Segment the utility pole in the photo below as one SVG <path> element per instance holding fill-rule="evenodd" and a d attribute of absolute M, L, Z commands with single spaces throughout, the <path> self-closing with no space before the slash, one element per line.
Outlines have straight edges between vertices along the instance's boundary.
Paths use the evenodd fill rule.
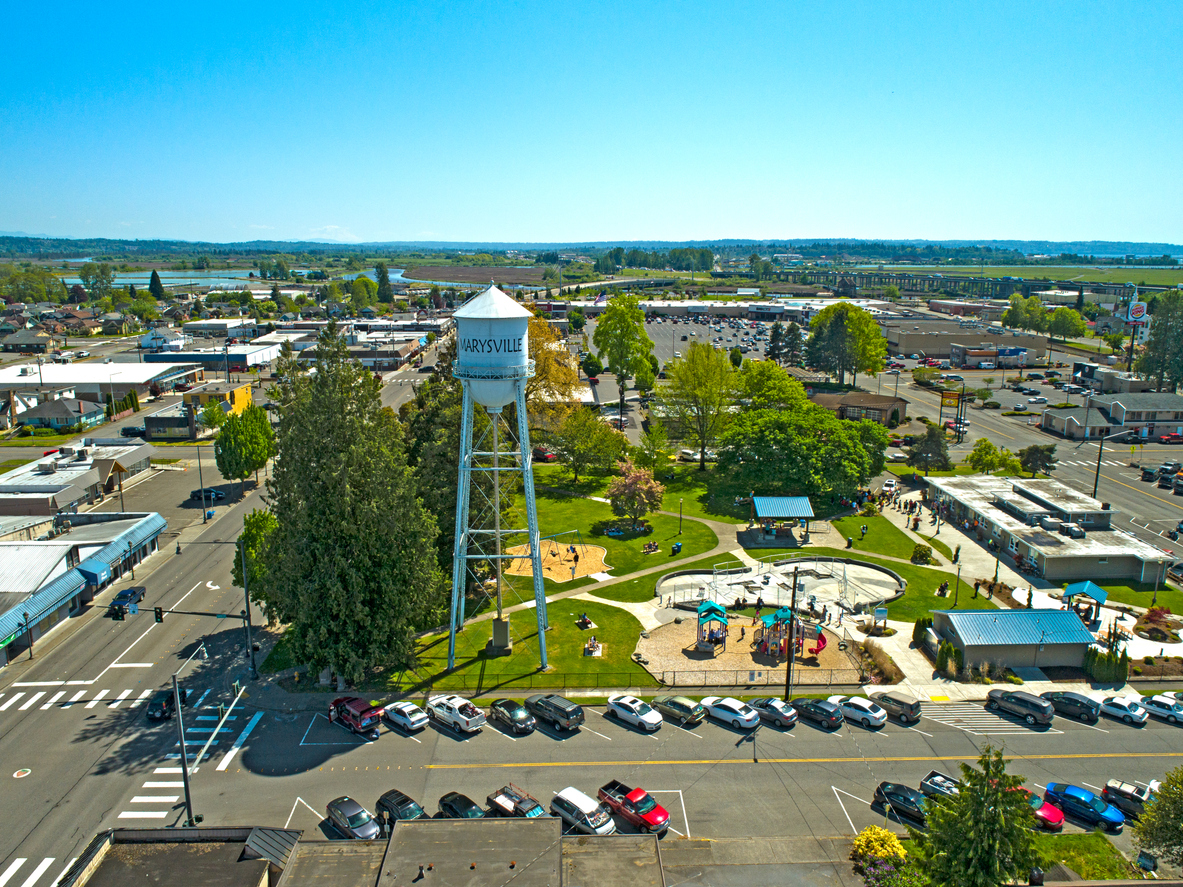
<path fill-rule="evenodd" d="M 252 627 L 247 571 L 247 566 L 245 560 L 245 548 L 240 537 L 237 546 L 239 550 L 244 587 L 245 610 L 243 612 L 244 624 L 246 631 L 247 647 L 253 680 L 259 680 L 259 675 L 253 646 Z"/>
<path fill-rule="evenodd" d="M 792 613 L 790 620 L 788 655 L 784 696 L 784 701 L 789 702 L 791 697 L 793 668 L 796 652 L 796 638 L 797 616 L 796 612 L 798 581 L 798 568 L 794 568 L 793 575 L 793 585 L 791 593 L 791 603 L 790 608 Z"/>
<path fill-rule="evenodd" d="M 197 451 L 197 459 L 199 471 L 199 483 L 201 490 L 201 497 L 202 519 L 203 524 L 207 522 L 206 493 L 202 477 L 202 468 L 200 442 L 196 441 Z"/>
<path fill-rule="evenodd" d="M 174 673 L 172 677 L 172 685 L 174 700 L 174 707 L 177 720 L 181 758 L 186 812 L 187 816 L 185 826 L 191 828 L 195 826 L 195 822 L 192 802 L 188 759 L 185 738 L 180 694 L 177 675 Z"/>

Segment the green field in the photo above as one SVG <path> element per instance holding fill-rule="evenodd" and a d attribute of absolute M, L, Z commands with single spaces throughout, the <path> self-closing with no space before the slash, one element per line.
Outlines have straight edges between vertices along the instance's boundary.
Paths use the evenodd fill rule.
<path fill-rule="evenodd" d="M 909 560 L 916 543 L 884 516 L 862 517 L 857 514 L 831 521 L 833 525 L 844 538 L 853 539 L 852 547 L 854 551 L 885 555 Z M 863 524 L 869 528 L 866 537 L 860 539 L 860 528 Z"/>
<path fill-rule="evenodd" d="M 886 271 L 912 272 L 923 274 L 939 273 L 946 276 L 999 278 L 1008 276 L 1034 280 L 1079 280 L 1103 283 L 1125 283 L 1130 282 L 1154 286 L 1173 286 L 1183 282 L 1183 267 L 1173 268 L 1143 268 L 1135 266 L 1061 266 L 1042 265 L 1020 266 L 952 266 L 898 266 L 884 265 Z"/>

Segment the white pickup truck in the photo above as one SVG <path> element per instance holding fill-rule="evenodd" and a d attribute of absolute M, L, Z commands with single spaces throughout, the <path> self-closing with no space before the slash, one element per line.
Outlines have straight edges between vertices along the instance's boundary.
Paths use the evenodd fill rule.
<path fill-rule="evenodd" d="M 481 729 L 486 723 L 486 717 L 482 710 L 466 699 L 457 695 L 440 695 L 431 697 L 427 702 L 426 713 L 428 717 L 461 733 L 473 733 Z"/>

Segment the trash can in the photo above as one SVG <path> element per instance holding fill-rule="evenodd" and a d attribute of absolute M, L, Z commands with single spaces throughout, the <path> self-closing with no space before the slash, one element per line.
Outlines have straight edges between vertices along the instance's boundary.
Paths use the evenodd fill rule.
<path fill-rule="evenodd" d="M 676 555 L 681 553 L 682 548 L 682 542 L 677 542 L 672 544 L 672 554 Z"/>
<path fill-rule="evenodd" d="M 209 509 L 206 513 L 206 517 L 207 519 L 215 517 L 215 512 L 216 513 L 214 509 Z"/>

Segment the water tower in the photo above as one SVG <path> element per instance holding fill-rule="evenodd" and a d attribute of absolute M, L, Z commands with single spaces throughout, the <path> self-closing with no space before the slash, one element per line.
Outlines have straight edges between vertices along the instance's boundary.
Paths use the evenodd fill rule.
<path fill-rule="evenodd" d="M 448 661 L 449 670 L 455 666 L 456 631 L 464 626 L 464 591 L 470 576 L 481 583 L 495 582 L 497 611 L 490 647 L 491 652 L 502 653 L 511 649 L 510 626 L 502 611 L 503 564 L 526 554 L 505 554 L 503 541 L 510 537 L 526 537 L 531 561 L 541 667 L 547 667 L 545 636 L 547 616 L 531 460 L 525 391 L 527 379 L 534 375 L 534 363 L 528 356 L 528 320 L 533 314 L 493 285 L 455 311 L 457 352 L 452 375 L 462 382 L 463 397 Z M 501 526 L 501 472 L 519 473 L 522 477 L 526 503 L 527 528 Z M 481 404 L 490 419 L 474 444 L 474 404 Z M 479 526 L 470 525 L 474 477 L 480 494 L 488 501 L 477 508 Z M 516 403 L 517 437 L 504 424 L 503 407 L 510 403 Z M 476 572 L 483 564 L 492 566 L 493 577 Z"/>

